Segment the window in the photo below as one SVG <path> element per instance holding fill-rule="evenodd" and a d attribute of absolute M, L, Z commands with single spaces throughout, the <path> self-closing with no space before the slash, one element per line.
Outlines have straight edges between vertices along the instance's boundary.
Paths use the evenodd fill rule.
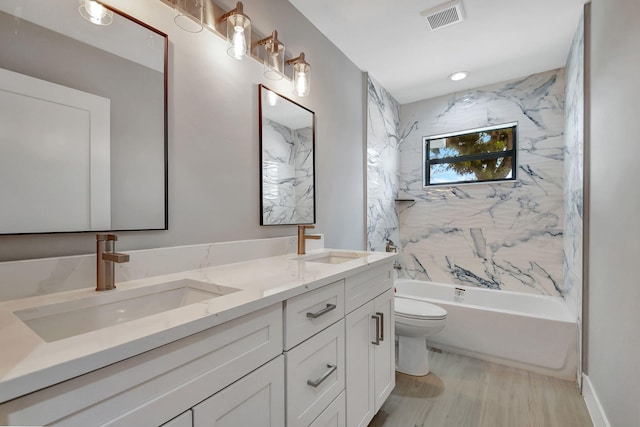
<path fill-rule="evenodd" d="M 424 149 L 424 186 L 514 180 L 516 176 L 516 134 L 517 122 L 490 127 L 427 137 L 423 137 Z"/>

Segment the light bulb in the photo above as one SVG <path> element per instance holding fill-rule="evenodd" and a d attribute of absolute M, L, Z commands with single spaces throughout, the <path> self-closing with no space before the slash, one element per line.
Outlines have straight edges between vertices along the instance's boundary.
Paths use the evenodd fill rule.
<path fill-rule="evenodd" d="M 237 59 L 241 59 L 244 57 L 246 50 L 246 42 L 244 32 L 244 28 L 241 26 L 234 26 L 234 31 L 232 41 L 232 52 L 231 56 Z"/>
<path fill-rule="evenodd" d="M 106 9 L 100 4 L 95 1 L 91 0 L 85 1 L 85 6 L 87 9 L 89 14 L 95 21 L 99 21 L 106 16 Z"/>
<path fill-rule="evenodd" d="M 268 102 L 271 107 L 276 106 L 277 102 L 277 98 L 275 93 L 271 91 L 268 91 Z"/>
<path fill-rule="evenodd" d="M 295 91 L 297 95 L 301 96 L 305 94 L 306 92 L 307 80 L 306 73 L 302 72 L 298 72 L 297 75 Z"/>

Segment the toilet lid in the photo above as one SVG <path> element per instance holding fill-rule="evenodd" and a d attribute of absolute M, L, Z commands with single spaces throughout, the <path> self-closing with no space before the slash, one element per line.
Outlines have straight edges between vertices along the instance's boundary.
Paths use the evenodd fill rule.
<path fill-rule="evenodd" d="M 395 310 L 396 316 L 421 319 L 444 319 L 447 315 L 447 311 L 443 308 L 433 304 L 418 300 L 403 298 L 395 298 L 394 302 L 395 304 Z"/>

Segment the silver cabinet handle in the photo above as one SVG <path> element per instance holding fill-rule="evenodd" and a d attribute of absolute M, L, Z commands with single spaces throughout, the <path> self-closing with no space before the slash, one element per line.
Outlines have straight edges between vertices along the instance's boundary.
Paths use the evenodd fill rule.
<path fill-rule="evenodd" d="M 337 307 L 335 304 L 329 304 L 327 303 L 325 308 L 322 309 L 314 313 L 308 312 L 306 313 L 306 317 L 309 318 L 314 319 L 319 317 L 333 310 Z"/>
<path fill-rule="evenodd" d="M 379 333 L 380 327 L 380 318 L 379 313 L 375 313 L 377 314 L 371 316 L 371 318 L 375 320 L 375 341 L 371 341 L 372 344 L 376 345 L 380 345 L 380 337 Z"/>
<path fill-rule="evenodd" d="M 384 341 L 384 313 L 380 312 L 376 312 L 376 315 L 380 317 L 380 319 L 379 326 L 380 324 L 379 333 L 379 337 L 380 341 Z"/>
<path fill-rule="evenodd" d="M 337 370 L 337 365 L 327 364 L 327 368 L 329 368 L 324 374 L 315 380 L 307 380 L 307 384 L 315 388 L 317 387 L 323 382 L 333 373 Z"/>

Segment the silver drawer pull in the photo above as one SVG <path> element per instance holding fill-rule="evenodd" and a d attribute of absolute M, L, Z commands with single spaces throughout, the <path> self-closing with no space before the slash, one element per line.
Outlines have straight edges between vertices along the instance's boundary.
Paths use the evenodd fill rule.
<path fill-rule="evenodd" d="M 322 376 L 315 380 L 307 380 L 307 384 L 315 388 L 317 387 L 323 382 L 333 373 L 337 370 L 337 365 L 327 364 L 328 371 L 325 372 Z"/>
<path fill-rule="evenodd" d="M 314 313 L 307 312 L 306 314 L 307 318 L 311 318 L 314 319 L 319 317 L 333 310 L 337 307 L 335 304 L 326 304 L 326 307 Z"/>

